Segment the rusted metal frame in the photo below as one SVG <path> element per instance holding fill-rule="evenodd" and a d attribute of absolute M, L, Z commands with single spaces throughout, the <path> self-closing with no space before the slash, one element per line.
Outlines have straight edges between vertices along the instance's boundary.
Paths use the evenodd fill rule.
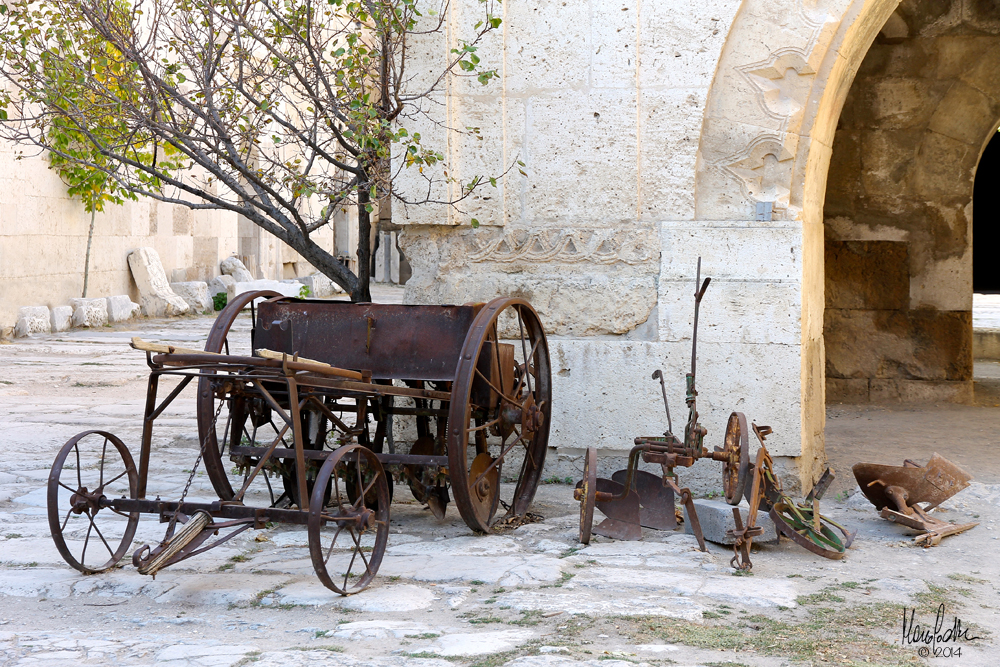
<path fill-rule="evenodd" d="M 293 443 L 295 451 L 295 464 L 299 497 L 299 508 L 304 511 L 308 511 L 309 501 L 307 494 L 306 461 L 304 454 L 304 445 L 302 435 L 301 420 L 298 397 L 297 382 L 293 373 L 285 377 L 288 387 L 289 401 L 292 421 Z"/>
<path fill-rule="evenodd" d="M 194 375 L 186 375 L 178 385 L 163 401 L 147 419 L 154 420 L 159 416 L 165 408 L 169 406 L 172 402 L 194 378 Z"/>
<path fill-rule="evenodd" d="M 139 463 L 139 471 L 137 489 L 137 498 L 145 498 L 149 467 L 149 462 L 151 451 L 152 432 L 154 419 L 153 414 L 156 410 L 156 397 L 160 372 L 154 370 L 148 378 L 146 403 L 141 440 Z"/>
<path fill-rule="evenodd" d="M 158 514 L 163 522 L 169 521 L 170 516 L 178 513 L 190 516 L 201 509 L 214 517 L 233 520 L 253 519 L 259 527 L 268 522 L 298 524 L 306 524 L 308 520 L 308 512 L 295 509 L 260 508 L 224 501 L 202 502 L 185 502 L 144 499 L 116 498 L 103 498 L 100 506 L 128 513 L 136 512 L 146 514 Z M 350 522 L 358 523 L 358 517 L 346 515 L 326 516 L 327 520 L 345 523 Z"/>
<path fill-rule="evenodd" d="M 521 409 L 522 405 L 509 398 L 488 379 L 481 372 L 478 367 L 474 367 L 474 372 L 492 389 L 499 395 L 502 400 L 507 402 L 516 408 Z"/>
<path fill-rule="evenodd" d="M 283 442 L 283 437 L 290 427 L 287 423 L 279 432 L 271 444 L 266 448 L 252 472 L 246 478 L 243 485 L 238 493 L 234 495 L 234 500 L 241 501 L 253 480 L 271 458 L 277 447 L 278 442 Z M 233 454 L 235 448 L 230 447 L 230 453 Z M 256 426 L 254 435 L 256 435 Z"/>
<path fill-rule="evenodd" d="M 386 465 L 409 465 L 432 466 L 444 468 L 448 467 L 448 457 L 444 455 L 417 455 L 386 453 L 374 453 L 380 462 Z M 232 455 L 256 457 L 270 452 L 272 458 L 293 458 L 296 450 L 287 448 L 275 448 L 272 452 L 270 448 L 256 447 L 246 447 L 242 446 L 232 449 Z M 325 460 L 337 450 L 317 450 L 305 449 L 304 454 L 306 459 L 321 461 Z M 347 454 L 346 460 L 352 460 L 351 455 Z"/>
<path fill-rule="evenodd" d="M 256 521 L 252 519 L 242 519 L 221 523 L 212 523 L 198 536 L 177 553 L 177 555 L 164 564 L 163 568 L 177 563 L 210 550 L 230 540 L 255 525 Z M 235 526 L 239 526 L 225 536 L 204 547 L 199 546 L 208 541 L 210 535 L 218 532 L 218 530 Z"/>
<path fill-rule="evenodd" d="M 284 410 L 267 389 L 263 386 L 263 382 L 258 378 L 249 377 L 246 381 L 261 393 L 264 398 L 275 412 L 277 412 L 286 424 L 294 429 L 294 423 L 291 418 L 286 414 Z M 281 378 L 273 378 L 277 380 Z M 290 404 L 293 402 L 290 399 Z"/>
<path fill-rule="evenodd" d="M 317 396 L 310 394 L 305 400 L 305 402 L 310 402 L 314 404 L 337 426 L 342 429 L 345 435 L 356 435 L 361 429 L 351 429 L 324 404 Z"/>

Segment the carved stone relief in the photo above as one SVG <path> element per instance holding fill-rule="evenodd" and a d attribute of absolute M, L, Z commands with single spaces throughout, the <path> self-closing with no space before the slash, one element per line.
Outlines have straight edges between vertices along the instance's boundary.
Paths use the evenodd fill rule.
<path fill-rule="evenodd" d="M 604 265 L 619 264 L 636 265 L 655 259 L 659 252 L 659 241 L 653 229 L 627 230 L 566 229 L 562 230 L 522 230 L 501 232 L 484 241 L 478 235 L 470 240 L 471 250 L 467 260 L 474 263 L 487 262 L 511 263 L 516 262 L 574 263 L 586 262 Z"/>

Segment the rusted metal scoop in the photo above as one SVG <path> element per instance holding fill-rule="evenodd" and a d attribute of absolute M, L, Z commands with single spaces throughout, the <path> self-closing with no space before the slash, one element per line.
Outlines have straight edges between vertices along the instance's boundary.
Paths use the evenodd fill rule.
<path fill-rule="evenodd" d="M 673 489 L 669 486 L 663 484 L 663 480 L 658 476 L 642 470 L 635 470 L 633 478 L 633 491 L 637 496 L 639 510 L 638 519 L 638 524 L 644 527 L 660 530 L 673 530 L 677 528 L 676 514 Z M 628 470 L 619 470 L 612 475 L 612 481 L 624 488 L 628 474 Z M 606 511 L 598 503 L 598 508 L 607 515 Z"/>
<path fill-rule="evenodd" d="M 638 541 L 642 538 L 641 523 L 641 506 L 640 497 L 634 489 L 625 494 L 625 486 L 618 482 L 601 478 L 597 478 L 597 498 L 596 507 L 606 516 L 605 520 L 593 527 L 593 533 L 615 539 L 630 541 Z M 615 498 L 606 498 L 611 495 Z M 607 499 L 602 501 L 602 496 Z"/>
<path fill-rule="evenodd" d="M 943 537 L 962 532 L 976 526 L 978 522 L 963 524 L 954 524 L 931 517 L 928 512 L 968 486 L 972 478 L 967 472 L 935 453 L 924 467 L 910 460 L 904 461 L 904 466 L 891 466 L 867 463 L 856 464 L 852 470 L 864 495 L 880 512 L 881 517 L 925 533 L 914 540 L 927 547 L 937 545 Z M 918 503 L 927 503 L 923 508 Z"/>

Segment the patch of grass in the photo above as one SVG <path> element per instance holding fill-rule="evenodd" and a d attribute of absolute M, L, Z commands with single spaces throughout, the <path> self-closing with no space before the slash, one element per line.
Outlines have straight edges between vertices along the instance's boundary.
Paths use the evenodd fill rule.
<path fill-rule="evenodd" d="M 0 380 L 0 384 L 9 385 L 13 385 L 14 383 L 15 382 L 4 380 Z"/>
<path fill-rule="evenodd" d="M 728 619 L 714 623 L 702 623 L 657 617 L 640 617 L 631 620 L 638 628 L 631 638 L 639 644 L 653 639 L 700 648 L 734 650 L 738 652 L 755 652 L 762 656 L 779 656 L 802 661 L 838 661 L 839 656 L 851 656 L 845 664 L 858 664 L 863 656 L 874 663 L 888 667 L 901 667 L 912 664 L 912 653 L 879 637 L 894 633 L 902 613 L 902 606 L 886 603 L 836 608 L 821 607 L 809 609 L 805 621 L 779 621 L 763 615 L 750 615 L 735 621 Z"/>
<path fill-rule="evenodd" d="M 845 599 L 832 593 L 830 589 L 824 589 L 816 593 L 796 597 L 796 602 L 800 605 L 816 605 L 828 603 L 840 603 L 845 602 Z"/>
<path fill-rule="evenodd" d="M 552 584 L 544 585 L 539 588 L 561 587 L 575 576 L 575 574 L 567 572 L 562 572 L 560 580 Z"/>
<path fill-rule="evenodd" d="M 496 602 L 498 598 L 494 597 L 492 597 L 485 600 L 484 599 L 484 604 L 492 604 Z"/>
<path fill-rule="evenodd" d="M 321 645 L 317 646 L 297 646 L 289 647 L 285 650 L 310 651 L 316 651 L 321 650 L 331 652 L 341 653 L 344 652 L 344 647 L 337 645 Z"/>
<path fill-rule="evenodd" d="M 26 567 L 33 568 L 38 566 L 38 563 L 33 561 L 26 564 Z"/>
<path fill-rule="evenodd" d="M 220 571 L 224 571 L 233 570 L 236 566 L 232 563 L 227 563 L 220 566 L 219 566 L 218 570 Z"/>
<path fill-rule="evenodd" d="M 852 581 L 846 581 L 848 582 L 843 582 L 838 585 L 842 588 L 849 589 L 855 589 L 860 587 L 862 585 L 858 582 Z"/>
<path fill-rule="evenodd" d="M 477 579 L 475 580 L 470 581 L 470 585 L 477 586 L 484 585 L 486 582 Z"/>
<path fill-rule="evenodd" d="M 390 581 L 395 582 L 400 580 L 401 578 L 402 577 L 398 575 L 394 575 L 389 577 Z"/>
<path fill-rule="evenodd" d="M 989 583 L 987 580 L 960 573 L 951 573 L 947 577 L 952 580 L 973 584 L 985 584 Z"/>
<path fill-rule="evenodd" d="M 257 662 L 261 659 L 262 655 L 262 651 L 254 651 L 249 653 L 245 656 L 239 661 L 234 664 L 233 667 L 241 667 Z"/>
<path fill-rule="evenodd" d="M 469 667 L 498 667 L 524 654 L 524 650 L 513 650 L 504 652 L 488 655 L 469 665 Z"/>
<path fill-rule="evenodd" d="M 468 619 L 469 624 L 480 624 L 499 623 L 503 623 L 504 619 L 498 617 L 492 616 L 487 616 L 483 617 L 477 617 Z"/>
<path fill-rule="evenodd" d="M 18 533 L 9 533 L 5 535 L 5 538 L 10 539 L 14 539 L 23 538 L 22 534 Z"/>
<path fill-rule="evenodd" d="M 436 638 L 440 636 L 440 634 L 427 632 L 429 633 L 425 633 L 410 635 L 405 635 L 405 638 L 414 639 L 432 639 Z"/>
<path fill-rule="evenodd" d="M 912 596 L 914 600 L 924 607 L 935 608 L 943 603 L 947 606 L 951 606 L 955 602 L 954 598 L 949 590 L 926 581 L 925 582 L 929 590 L 927 593 L 917 593 Z"/>
<path fill-rule="evenodd" d="M 573 481 L 571 477 L 564 477 L 562 478 L 554 476 L 546 478 L 541 481 L 542 484 L 573 484 Z"/>
<path fill-rule="evenodd" d="M 721 618 L 724 616 L 719 613 L 711 611 L 704 611 L 701 616 L 706 619 L 712 619 Z"/>
<path fill-rule="evenodd" d="M 802 575 L 798 574 L 789 574 L 788 573 L 787 578 L 802 578 Z"/>
<path fill-rule="evenodd" d="M 249 556 L 242 554 L 238 554 L 233 556 L 228 560 L 233 563 L 239 563 L 246 562 L 250 560 Z"/>
<path fill-rule="evenodd" d="M 534 626 L 539 624 L 542 619 L 542 612 L 538 610 L 531 610 L 529 611 L 522 611 L 522 615 L 521 618 L 508 621 L 507 623 L 511 625 L 528 626 Z"/>
<path fill-rule="evenodd" d="M 740 663 L 729 661 L 723 662 L 715 662 L 705 663 L 706 667 L 750 667 L 744 663 Z"/>
<path fill-rule="evenodd" d="M 752 570 L 734 570 L 731 574 L 732 576 L 743 577 L 748 577 L 755 576 Z"/>
<path fill-rule="evenodd" d="M 559 558 L 566 558 L 575 554 L 584 547 L 571 547 L 571 548 L 561 554 L 560 554 Z"/>
<path fill-rule="evenodd" d="M 494 595 L 501 594 L 507 591 L 506 590 L 506 589 L 502 587 L 499 587 L 495 589 L 494 588 L 493 593 Z"/>

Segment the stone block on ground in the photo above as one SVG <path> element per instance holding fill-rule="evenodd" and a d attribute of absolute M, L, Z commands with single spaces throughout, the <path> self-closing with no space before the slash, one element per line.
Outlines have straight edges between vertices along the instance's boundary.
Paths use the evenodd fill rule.
<path fill-rule="evenodd" d="M 218 294 L 223 293 L 230 299 L 235 296 L 235 286 L 236 282 L 231 275 L 223 274 L 212 279 L 208 284 L 208 291 L 210 298 Z"/>
<path fill-rule="evenodd" d="M 220 262 L 220 269 L 223 274 L 232 276 L 235 282 L 250 282 L 254 281 L 254 277 L 247 269 L 243 263 L 236 257 L 229 257 Z"/>
<path fill-rule="evenodd" d="M 117 295 L 106 298 L 108 319 L 110 323 L 114 323 L 125 322 L 138 316 L 140 312 L 140 306 L 132 301 L 128 295 Z"/>
<path fill-rule="evenodd" d="M 51 329 L 50 313 L 48 307 L 44 306 L 36 306 L 32 307 L 23 307 L 18 310 L 18 319 L 14 329 L 14 333 L 15 337 L 24 337 L 34 333 L 48 333 Z"/>
<path fill-rule="evenodd" d="M 108 313 L 107 302 L 105 298 L 77 298 L 69 300 L 73 310 L 73 315 L 72 324 L 76 327 L 93 327 L 106 326 L 108 323 Z"/>
<path fill-rule="evenodd" d="M 71 328 L 74 308 L 70 306 L 56 306 L 51 309 L 51 331 L 56 332 L 66 331 Z"/>
<path fill-rule="evenodd" d="M 190 282 L 178 282 L 170 283 L 171 289 L 187 303 L 192 312 L 203 313 L 213 312 L 213 304 L 207 283 L 198 281 Z"/>
<path fill-rule="evenodd" d="M 714 543 L 726 545 L 732 545 L 735 540 L 731 537 L 727 536 L 725 532 L 736 528 L 732 511 L 733 507 L 724 501 L 701 499 L 695 499 L 694 504 L 703 533 L 705 539 Z M 763 528 L 763 533 L 753 540 L 759 543 L 772 543 L 778 540 L 776 529 L 767 512 L 758 511 L 756 521 L 757 525 Z M 749 511 L 749 504 L 744 500 L 738 505 L 745 527 Z M 685 506 L 684 533 L 692 534 L 688 512 Z"/>
<path fill-rule="evenodd" d="M 299 297 L 301 288 L 303 287 L 302 283 L 297 282 L 283 282 L 275 280 L 257 280 L 248 282 L 236 282 L 234 289 L 235 296 L 249 291 L 271 290 L 277 292 L 285 296 L 295 297 Z"/>
<path fill-rule="evenodd" d="M 129 266 L 140 293 L 140 303 L 143 314 L 148 317 L 167 317 L 186 313 L 190 310 L 186 302 L 171 290 L 161 262 L 154 248 L 144 247 L 132 251 L 128 256 Z"/>
<path fill-rule="evenodd" d="M 303 277 L 298 280 L 310 289 L 310 297 L 315 298 L 327 298 L 336 294 L 340 294 L 345 293 L 343 289 L 328 277 L 319 273 Z"/>

